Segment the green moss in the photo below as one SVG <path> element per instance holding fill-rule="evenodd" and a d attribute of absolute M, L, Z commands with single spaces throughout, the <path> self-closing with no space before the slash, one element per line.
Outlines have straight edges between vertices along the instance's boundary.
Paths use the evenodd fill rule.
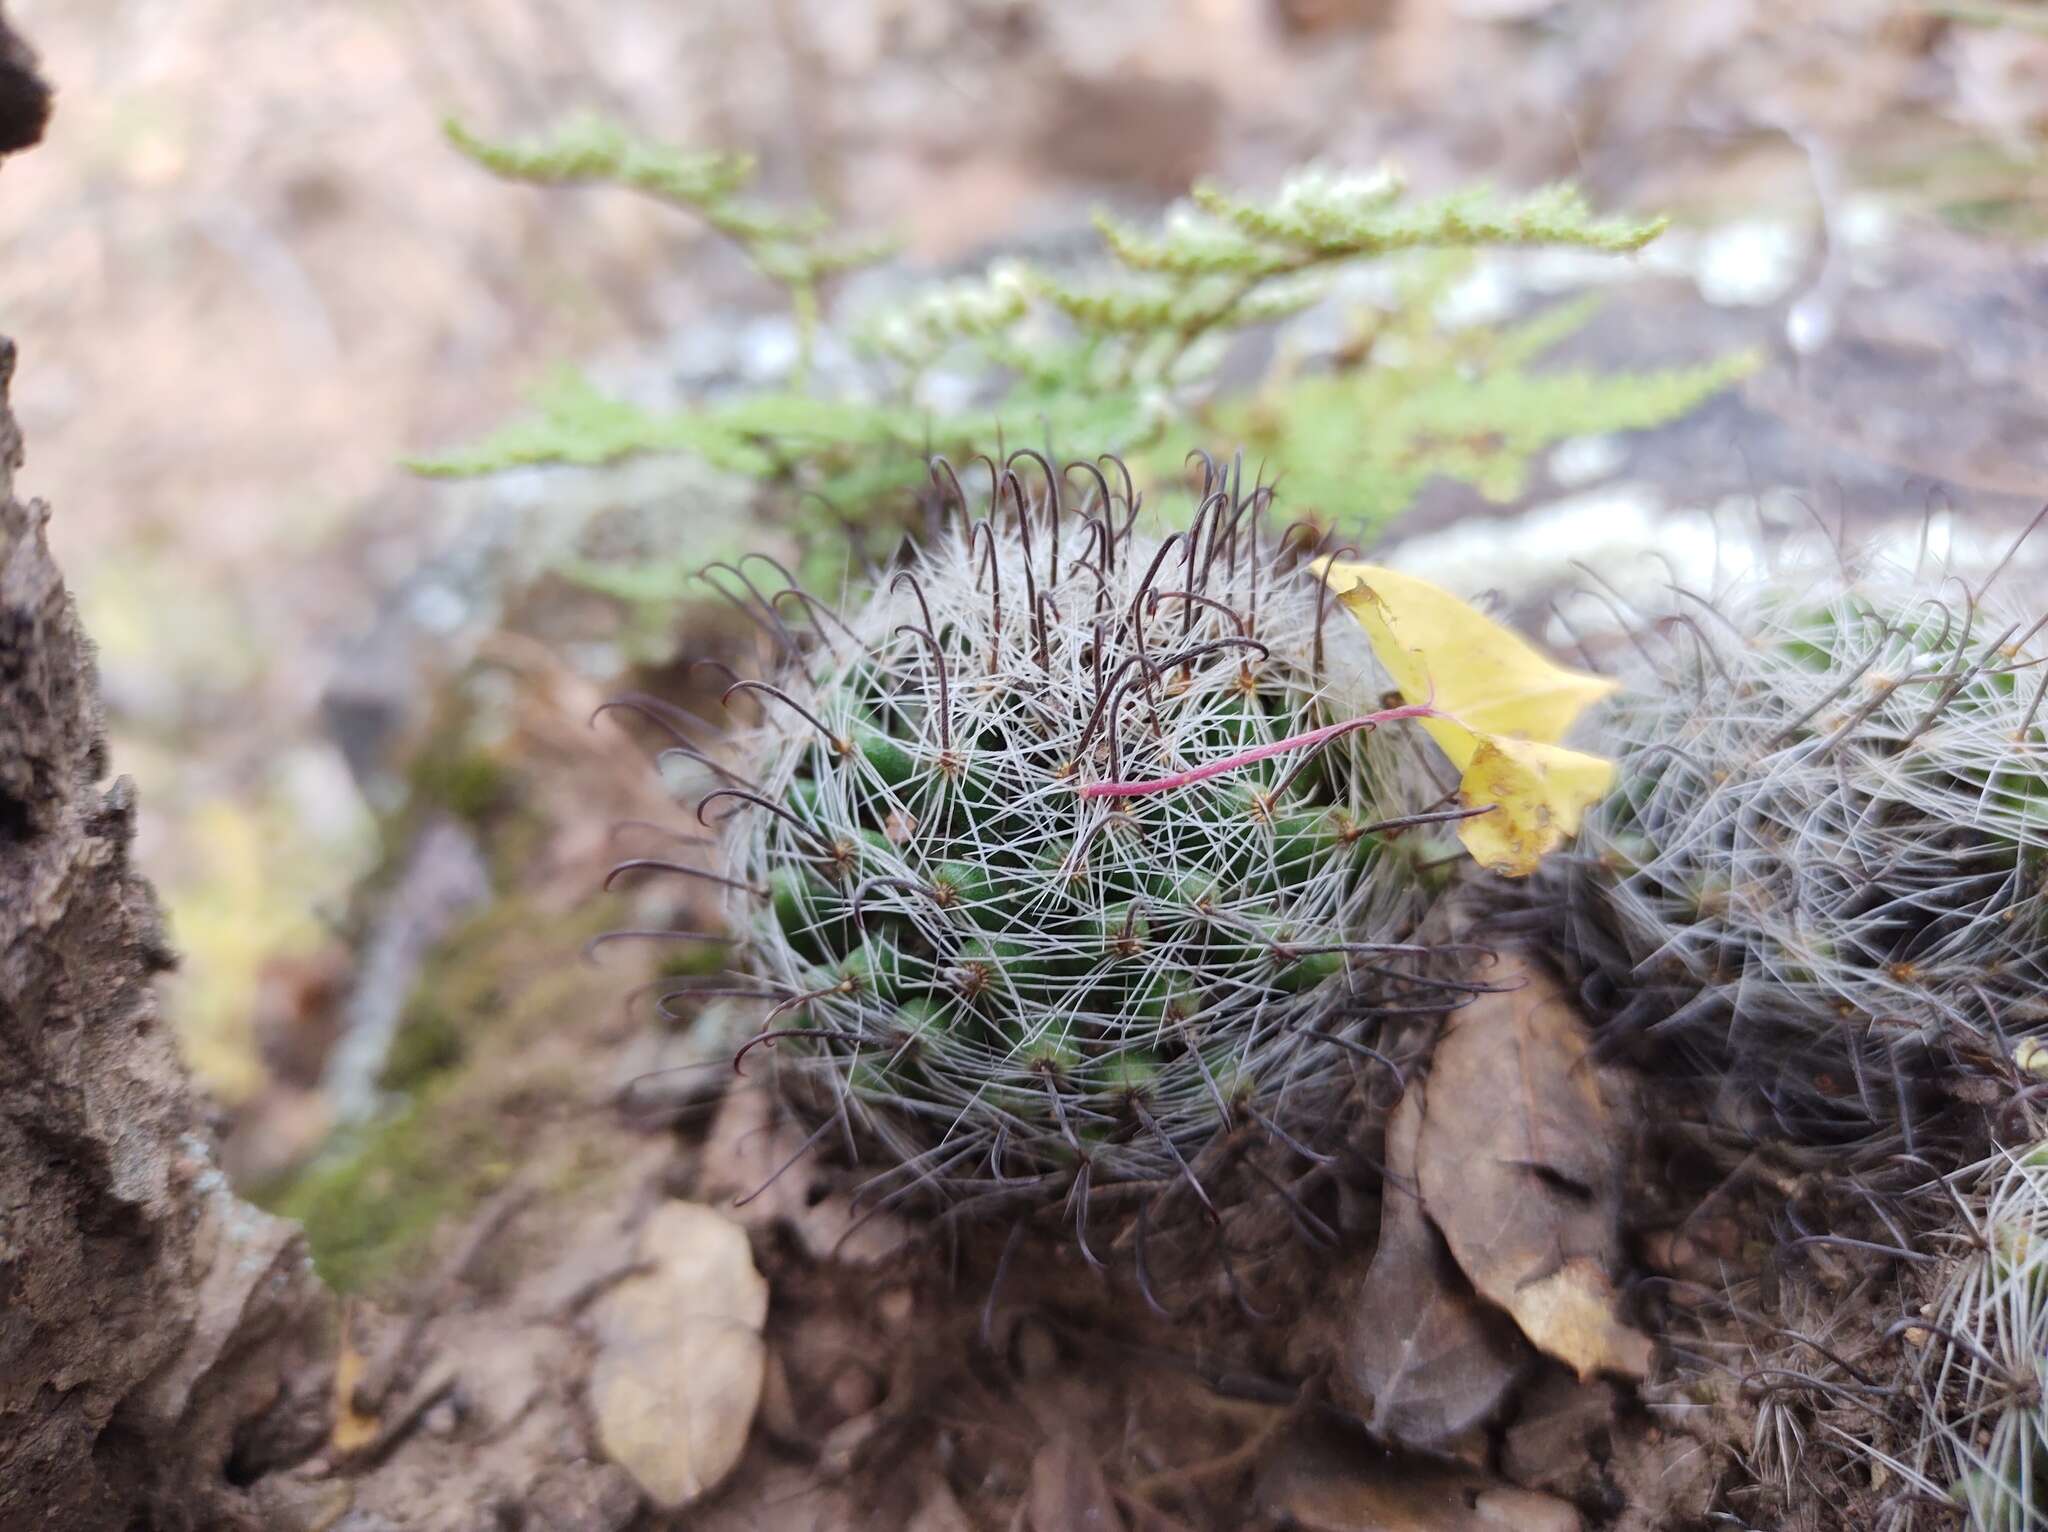
<path fill-rule="evenodd" d="M 468 1051 L 458 1021 L 436 1005 L 419 1003 L 409 1006 L 378 1079 L 379 1089 L 408 1094 L 459 1065 Z"/>
<path fill-rule="evenodd" d="M 523 898 L 509 897 L 498 900 L 455 928 L 432 953 L 408 1003 L 408 1025 L 416 1018 L 430 1027 L 441 1017 L 469 1051 L 480 1053 L 507 1048 L 567 1015 L 580 1016 L 593 987 L 612 988 L 602 971 L 579 962 L 576 955 L 583 940 L 620 924 L 622 912 L 619 899 L 596 899 L 566 915 Z M 547 940 L 537 946 L 535 934 L 545 932 Z"/>
<path fill-rule="evenodd" d="M 319 1274 L 340 1292 L 358 1292 L 375 1288 L 415 1266 L 438 1225 L 493 1190 L 510 1172 L 511 1160 L 493 1134 L 489 1112 L 449 1112 L 446 1089 L 429 1091 L 336 1146 L 264 1201 L 272 1211 L 303 1223 Z"/>
<path fill-rule="evenodd" d="M 412 766 L 410 777 L 415 802 L 437 807 L 470 825 L 483 825 L 513 799 L 511 775 L 506 766 L 485 751 L 463 748 L 457 737 L 459 730 L 452 730 L 427 747 Z"/>
<path fill-rule="evenodd" d="M 521 899 L 507 897 L 458 927 L 432 954 L 412 995 L 380 1084 L 412 1096 L 378 1120 L 339 1138 L 312 1164 L 257 1197 L 266 1207 L 304 1223 L 316 1264 L 327 1281 L 343 1292 L 376 1289 L 414 1268 L 442 1221 L 459 1217 L 533 1154 L 523 1125 L 537 1106 L 564 1089 L 559 1069 L 536 1059 L 536 1044 L 570 1026 L 613 1013 L 618 977 L 577 960 L 582 939 L 617 922 L 617 904 L 603 899 L 567 918 Z"/>
<path fill-rule="evenodd" d="M 701 977 L 715 975 L 724 971 L 729 961 L 729 947 L 724 943 L 681 943 L 663 959 L 656 971 L 661 978 Z"/>

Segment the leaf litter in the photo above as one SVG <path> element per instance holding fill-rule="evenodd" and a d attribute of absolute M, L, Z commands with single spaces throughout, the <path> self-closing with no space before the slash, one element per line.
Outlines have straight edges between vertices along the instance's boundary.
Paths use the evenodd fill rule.
<path fill-rule="evenodd" d="M 1413 1081 L 1387 1124 L 1385 1180 L 1378 1245 L 1364 1282 L 1350 1301 L 1342 1359 L 1332 1384 L 1340 1398 L 1353 1399 L 1369 1430 L 1391 1443 L 1417 1449 L 1434 1449 L 1483 1422 L 1497 1410 L 1528 1368 L 1532 1355 L 1506 1314 L 1481 1300 L 1454 1261 L 1414 1188 L 1426 1086 Z"/>
<path fill-rule="evenodd" d="M 1452 1018 L 1435 1052 L 1417 1149 L 1417 1172 L 1424 1206 L 1474 1289 L 1510 1314 L 1532 1344 L 1587 1378 L 1603 1372 L 1641 1380 L 1652 1365 L 1652 1343 L 1619 1313 L 1623 1160 L 1629 1130 L 1616 1108 L 1614 1092 L 1592 1057 L 1590 1032 L 1549 977 L 1525 962 L 1509 959 L 1503 965 L 1516 987 L 1480 996 Z"/>

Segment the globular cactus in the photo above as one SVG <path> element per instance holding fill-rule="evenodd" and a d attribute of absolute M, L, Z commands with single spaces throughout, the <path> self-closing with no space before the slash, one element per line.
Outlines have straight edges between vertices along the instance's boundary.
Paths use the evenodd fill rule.
<path fill-rule="evenodd" d="M 876 1206 L 906 1200 L 963 1214 L 1070 1203 L 1084 1227 L 1091 1189 L 1128 1209 L 1158 1193 L 1178 1206 L 1208 1205 L 1228 1167 L 1219 1143 L 1266 1145 L 1300 1169 L 1346 1141 L 1364 1102 L 1387 1093 L 1389 1052 L 1473 988 L 1420 933 L 1433 895 L 1415 827 L 1449 818 L 1420 774 L 1417 740 L 1393 730 L 1354 732 L 1165 793 L 1086 797 L 1085 785 L 1169 774 L 1241 754 L 1331 721 L 1328 674 L 1371 666 L 1357 627 L 1304 566 L 1319 539 L 1268 523 L 1269 490 L 1248 494 L 1216 471 L 1186 532 L 1148 535 L 1122 465 L 1052 468 L 1034 453 L 990 466 L 991 495 L 978 514 L 943 463 L 934 472 L 940 525 L 894 577 L 842 616 L 791 590 L 752 599 L 783 652 L 774 680 L 738 682 L 727 701 L 760 706 L 698 812 L 720 831 L 720 859 L 748 975 L 767 987 L 761 1031 L 740 1050 L 743 1068 L 770 1061 L 786 1096 L 815 1124 L 814 1141 L 860 1158 Z"/>
<path fill-rule="evenodd" d="M 2002 596 L 1871 558 L 1853 566 L 1745 579 L 1709 597 L 1688 597 L 1635 639 L 1627 689 L 1607 707 L 1600 747 L 1618 758 L 1616 789 L 1587 818 L 1576 847 L 1538 886 L 1614 1035 L 1673 1040 L 1711 1077 L 1741 1081 L 1773 1130 L 1799 1140 L 1896 1146 L 1960 1064 L 2003 1069 L 2016 1040 L 2048 1023 L 2048 745 L 2041 621 Z"/>
<path fill-rule="evenodd" d="M 1918 1359 L 1907 1396 L 1917 1412 L 1918 1427 L 1905 1451 L 1906 1480 L 1921 1492 L 1903 1504 L 1897 1532 L 1922 1523 L 1916 1503 L 1943 1497 L 1966 1513 L 1971 1532 L 2025 1532 L 2048 1524 L 2048 1401 L 2041 1372 L 2048 1359 L 2048 1145 L 2000 1155 L 1983 1170 L 1971 1227 L 1952 1229 L 1958 1245 L 1919 1324 L 1902 1323 L 1899 1335 Z M 1949 1525 L 1949 1516 L 1925 1519 L 1926 1523 Z"/>

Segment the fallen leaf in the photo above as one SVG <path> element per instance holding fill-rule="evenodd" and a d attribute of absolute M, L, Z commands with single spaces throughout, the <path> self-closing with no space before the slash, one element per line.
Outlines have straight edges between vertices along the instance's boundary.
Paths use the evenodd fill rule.
<path fill-rule="evenodd" d="M 1561 739 L 1585 708 L 1615 690 L 1616 681 L 1559 667 L 1519 635 L 1432 582 L 1383 566 L 1325 560 L 1320 571 L 1347 605 L 1362 605 L 1384 630 L 1373 645 L 1398 687 L 1426 694 L 1433 681 L 1440 701 L 1475 732 L 1549 741 Z"/>
<path fill-rule="evenodd" d="M 1613 764 L 1602 758 L 1531 741 L 1483 736 L 1463 769 L 1459 793 L 1460 805 L 1469 808 L 1493 807 L 1495 811 L 1461 822 L 1460 838 L 1473 858 L 1491 870 L 1509 876 L 1524 876 L 1539 866 L 1542 856 L 1578 832 L 1586 808 L 1604 796 L 1612 780 Z"/>
<path fill-rule="evenodd" d="M 1619 1216 L 1626 1127 L 1618 1121 L 1590 1050 L 1590 1032 L 1550 979 L 1525 962 L 1509 958 L 1500 979 L 1521 981 L 1517 988 L 1483 995 L 1453 1015 L 1432 1059 L 1416 1167 L 1426 1210 L 1476 1291 L 1508 1312 L 1532 1345 L 1570 1366 L 1584 1379 L 1604 1371 L 1641 1379 L 1650 1365 L 1651 1342 L 1619 1318 L 1613 1274 L 1621 1262 Z"/>
<path fill-rule="evenodd" d="M 747 1235 L 738 1225 L 701 1205 L 669 1201 L 656 1209 L 642 1230 L 638 1255 L 652 1270 L 621 1282 L 591 1308 L 598 1347 L 588 1391 L 600 1446 L 608 1458 L 629 1472 L 649 1499 L 668 1511 L 692 1503 L 725 1478 L 744 1449 L 762 1390 L 765 1350 L 760 1332 L 767 1313 L 768 1290 L 754 1263 Z"/>
<path fill-rule="evenodd" d="M 1391 1115 L 1386 1132 L 1386 1187 L 1378 1243 L 1370 1269 L 1351 1304 L 1337 1386 L 1378 1437 L 1412 1448 L 1435 1448 L 1488 1417 L 1515 1385 L 1530 1358 L 1527 1349 L 1508 1317 L 1477 1297 L 1412 1191 L 1424 1109 L 1424 1083 L 1414 1079 Z"/>
<path fill-rule="evenodd" d="M 1614 681 L 1560 667 L 1518 635 L 1432 583 L 1381 566 L 1322 559 L 1312 566 L 1364 629 L 1375 654 L 1409 704 L 1428 703 L 1448 716 L 1423 719 L 1420 724 L 1461 774 L 1460 797 L 1464 806 L 1493 810 L 1462 822 L 1459 834 L 1469 853 L 1491 870 L 1512 877 L 1534 872 L 1542 856 L 1575 833 L 1586 808 L 1606 793 L 1614 775 L 1612 762 L 1558 744 L 1584 709 L 1616 688 Z"/>
<path fill-rule="evenodd" d="M 1302 1532 L 1582 1532 L 1582 1518 L 1570 1503 L 1511 1487 L 1479 1472 L 1388 1454 L 1371 1454 L 1325 1437 L 1294 1439 L 1277 1451 L 1261 1475 L 1258 1492 L 1261 1511 Z"/>

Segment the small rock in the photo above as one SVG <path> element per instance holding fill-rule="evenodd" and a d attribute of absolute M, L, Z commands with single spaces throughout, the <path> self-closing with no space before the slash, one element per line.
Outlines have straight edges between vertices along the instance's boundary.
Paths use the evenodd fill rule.
<path fill-rule="evenodd" d="M 680 1202 L 664 1204 L 653 1213 L 641 1233 L 639 1255 L 653 1270 L 622 1282 L 592 1308 L 599 1349 L 590 1380 L 590 1399 L 601 1448 L 657 1506 L 674 1511 L 696 1500 L 724 1479 L 743 1452 L 762 1391 L 766 1349 L 760 1333 L 768 1305 L 768 1286 L 756 1269 L 745 1231 L 706 1207 Z"/>
<path fill-rule="evenodd" d="M 542 1475 L 525 1498 L 526 1524 L 556 1532 L 619 1532 L 633 1521 L 639 1510 L 639 1497 L 632 1477 L 611 1464 L 583 1463 L 560 1466 Z"/>
<path fill-rule="evenodd" d="M 826 1480 L 843 1479 L 854 1470 L 862 1449 L 875 1435 L 883 1423 L 879 1413 L 871 1412 L 841 1422 L 825 1434 L 818 1444 L 817 1459 L 818 1473 Z"/>
<path fill-rule="evenodd" d="M 1033 1459 L 1025 1503 L 1031 1532 L 1122 1532 L 1124 1524 L 1115 1507 L 1108 1484 L 1092 1450 L 1070 1429 L 1059 1433 L 1041 1447 Z"/>
<path fill-rule="evenodd" d="M 1503 1485 L 1483 1474 L 1421 1459 L 1359 1450 L 1357 1444 L 1330 1434 L 1312 1433 L 1283 1442 L 1261 1470 L 1257 1494 L 1261 1509 L 1301 1532 L 1521 1532 L 1582 1532 L 1583 1520 L 1569 1502 Z"/>
<path fill-rule="evenodd" d="M 1578 1512 L 1567 1502 L 1548 1496 L 1512 1488 L 1495 1488 L 1478 1492 L 1472 1507 L 1477 1527 L 1500 1528 L 1504 1532 L 1581 1532 L 1583 1522 Z"/>
<path fill-rule="evenodd" d="M 899 1332 L 909 1323 L 914 1313 L 914 1296 L 909 1286 L 897 1285 L 883 1290 L 874 1297 L 872 1305 L 876 1317 L 885 1328 L 892 1332 Z"/>
<path fill-rule="evenodd" d="M 834 1414 L 843 1420 L 864 1414 L 879 1404 L 884 1392 L 883 1382 L 872 1369 L 857 1361 L 851 1361 L 837 1370 L 827 1386 L 828 1402 Z"/>

